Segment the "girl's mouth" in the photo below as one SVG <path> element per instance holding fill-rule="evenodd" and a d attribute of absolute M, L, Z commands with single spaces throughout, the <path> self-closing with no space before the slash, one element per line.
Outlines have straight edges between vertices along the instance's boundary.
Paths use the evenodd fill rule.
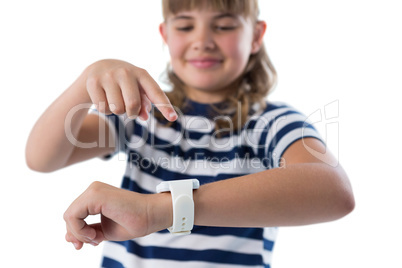
<path fill-rule="evenodd" d="M 217 59 L 213 58 L 205 58 L 201 59 L 194 59 L 188 60 L 188 64 L 189 63 L 195 67 L 198 68 L 202 68 L 204 69 L 214 67 L 222 63 L 222 60 Z"/>

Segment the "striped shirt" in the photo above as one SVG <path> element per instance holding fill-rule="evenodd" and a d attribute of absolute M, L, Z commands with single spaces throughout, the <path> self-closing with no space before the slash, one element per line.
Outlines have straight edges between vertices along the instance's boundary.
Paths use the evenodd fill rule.
<path fill-rule="evenodd" d="M 247 122 L 240 130 L 223 132 L 219 135 L 215 128 L 216 118 L 209 105 L 190 101 L 189 109 L 183 112 L 171 126 L 167 127 L 152 115 L 147 121 L 125 119 L 114 115 L 108 116 L 109 123 L 114 126 L 116 139 L 118 141 L 117 150 L 125 153 L 127 165 L 122 184 L 122 188 L 142 193 L 155 193 L 156 185 L 162 181 L 195 178 L 199 180 L 201 185 L 208 183 L 232 178 L 280 167 L 282 154 L 294 142 L 304 137 L 321 138 L 313 126 L 307 122 L 306 117 L 286 104 L 269 102 L 264 111 L 252 112 Z M 172 235 L 166 230 L 124 242 L 106 242 L 104 246 L 102 267 L 130 267 L 140 268 L 171 267 L 214 268 L 271 267 L 273 246 L 277 235 L 277 228 L 237 228 L 194 226 L 191 235 L 183 236 Z"/>

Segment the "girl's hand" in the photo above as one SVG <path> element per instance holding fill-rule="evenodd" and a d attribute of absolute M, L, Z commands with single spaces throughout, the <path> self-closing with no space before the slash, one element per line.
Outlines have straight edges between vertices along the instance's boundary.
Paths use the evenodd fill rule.
<path fill-rule="evenodd" d="M 76 249 L 81 249 L 84 243 L 88 243 L 95 246 L 105 240 L 122 241 L 144 236 L 149 234 L 169 227 L 172 223 L 172 207 L 170 194 L 141 194 L 118 188 L 99 182 L 93 182 L 88 189 L 73 202 L 64 214 L 67 229 L 66 240 L 73 243 Z M 85 218 L 90 215 L 96 215 L 101 214 L 101 222 L 89 225 L 85 222 Z"/>
<path fill-rule="evenodd" d="M 122 114 L 126 113 L 128 117 L 133 118 L 139 117 L 144 120 L 148 119 L 148 114 L 152 107 L 151 102 L 158 108 L 167 120 L 172 121 L 177 120 L 177 115 L 168 98 L 152 77 L 144 70 L 124 61 L 114 60 L 101 60 L 89 66 L 86 71 L 86 85 L 87 91 L 91 100 L 99 111 L 106 114 L 114 113 L 115 114 Z"/>

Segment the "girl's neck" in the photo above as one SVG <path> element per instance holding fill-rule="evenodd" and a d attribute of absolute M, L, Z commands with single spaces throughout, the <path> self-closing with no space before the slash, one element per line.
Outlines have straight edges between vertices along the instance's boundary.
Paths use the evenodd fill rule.
<path fill-rule="evenodd" d="M 185 91 L 187 98 L 195 102 L 206 104 L 220 103 L 226 100 L 229 94 L 231 94 L 232 89 L 228 88 L 217 91 L 207 91 L 194 89 L 186 88 Z"/>

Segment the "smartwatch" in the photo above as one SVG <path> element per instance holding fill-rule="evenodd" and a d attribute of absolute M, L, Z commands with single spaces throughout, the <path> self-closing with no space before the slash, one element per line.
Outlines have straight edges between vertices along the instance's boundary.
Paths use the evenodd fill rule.
<path fill-rule="evenodd" d="M 167 229 L 171 232 L 169 233 L 180 235 L 190 234 L 194 224 L 194 211 L 193 190 L 199 188 L 199 181 L 196 179 L 187 179 L 185 180 L 164 181 L 157 185 L 156 189 L 157 193 L 166 192 L 171 192 L 172 199 L 173 215 L 173 225 Z"/>

